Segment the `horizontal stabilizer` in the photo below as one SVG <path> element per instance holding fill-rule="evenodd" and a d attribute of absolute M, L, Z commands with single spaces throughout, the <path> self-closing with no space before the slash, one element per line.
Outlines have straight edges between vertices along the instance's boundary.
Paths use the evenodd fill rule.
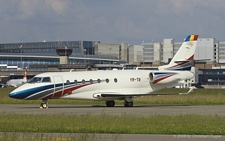
<path fill-rule="evenodd" d="M 189 62 L 202 62 L 207 61 L 212 59 L 197 59 L 199 60 L 194 59 L 192 60 L 178 60 L 174 62 L 176 63 Z"/>
<path fill-rule="evenodd" d="M 210 59 L 197 59 L 199 60 L 194 60 L 194 62 L 202 62 L 212 60 Z"/>
<path fill-rule="evenodd" d="M 180 60 L 176 61 L 173 62 L 177 63 L 188 62 L 189 62 L 193 61 L 191 60 Z"/>

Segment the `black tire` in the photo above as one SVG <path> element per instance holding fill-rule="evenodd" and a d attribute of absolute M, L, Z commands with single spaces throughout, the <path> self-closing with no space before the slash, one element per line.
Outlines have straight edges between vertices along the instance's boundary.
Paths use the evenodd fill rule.
<path fill-rule="evenodd" d="M 115 102 L 113 101 L 106 101 L 106 106 L 109 107 L 114 107 L 115 106 Z"/>
<path fill-rule="evenodd" d="M 124 102 L 124 106 L 127 107 L 133 107 L 133 102 L 131 102 L 133 101 L 129 102 L 125 100 Z"/>
<path fill-rule="evenodd" d="M 43 100 L 41 104 L 40 103 L 40 108 L 47 109 L 48 107 L 48 101 L 47 100 Z"/>

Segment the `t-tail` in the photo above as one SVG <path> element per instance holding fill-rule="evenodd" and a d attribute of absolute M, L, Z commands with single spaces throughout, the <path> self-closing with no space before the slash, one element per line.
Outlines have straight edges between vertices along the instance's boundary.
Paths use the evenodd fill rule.
<path fill-rule="evenodd" d="M 195 51 L 197 44 L 198 35 L 189 35 L 184 41 L 183 43 L 171 61 L 168 65 L 161 66 L 157 69 L 162 70 L 191 70 L 191 68 L 193 64 Z"/>

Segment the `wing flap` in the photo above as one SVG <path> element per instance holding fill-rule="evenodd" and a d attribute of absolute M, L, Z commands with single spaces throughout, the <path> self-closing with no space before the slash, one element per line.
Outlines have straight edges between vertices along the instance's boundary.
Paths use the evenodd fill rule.
<path fill-rule="evenodd" d="M 101 97 L 131 97 L 146 96 L 166 96 L 175 95 L 179 95 L 182 93 L 172 94 L 168 94 L 162 93 L 164 94 L 158 93 L 153 93 L 149 94 L 101 94 Z"/>
<path fill-rule="evenodd" d="M 171 94 L 167 93 L 158 93 L 142 94 L 124 94 L 112 93 L 114 92 L 110 93 L 101 93 L 95 94 L 96 99 L 97 98 L 102 98 L 100 97 L 105 98 L 120 98 L 133 97 L 148 96 L 167 96 L 178 95 L 189 94 L 193 92 L 195 90 L 193 89 L 197 89 L 194 87 L 190 87 L 188 92 L 186 93 L 169 93 Z"/>

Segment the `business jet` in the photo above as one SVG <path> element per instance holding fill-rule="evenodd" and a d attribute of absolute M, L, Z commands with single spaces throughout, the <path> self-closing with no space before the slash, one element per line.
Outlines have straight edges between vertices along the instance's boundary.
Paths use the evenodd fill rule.
<path fill-rule="evenodd" d="M 25 70 L 23 79 L 10 79 L 8 82 L 7 80 L 6 87 L 16 87 L 20 86 L 25 83 L 27 82 L 27 75 L 28 69 L 26 68 Z"/>
<path fill-rule="evenodd" d="M 180 81 L 190 79 L 195 75 L 191 72 L 192 62 L 194 60 L 194 56 L 197 43 L 198 35 L 189 35 L 184 41 L 179 49 L 169 64 L 164 66 L 160 66 L 157 70 L 108 70 L 104 71 L 100 70 L 99 71 L 67 72 L 49 72 L 40 74 L 33 77 L 30 81 L 23 85 L 17 88 L 9 94 L 9 97 L 18 99 L 31 100 L 42 100 L 42 103 L 40 104 L 40 108 L 48 108 L 48 99 L 71 99 L 94 100 L 99 100 L 106 101 L 106 107 L 114 107 L 115 103 L 114 99 L 115 100 L 124 100 L 124 107 L 133 107 L 133 98 L 142 96 L 151 95 L 155 91 L 168 87 L 173 86 Z"/>

